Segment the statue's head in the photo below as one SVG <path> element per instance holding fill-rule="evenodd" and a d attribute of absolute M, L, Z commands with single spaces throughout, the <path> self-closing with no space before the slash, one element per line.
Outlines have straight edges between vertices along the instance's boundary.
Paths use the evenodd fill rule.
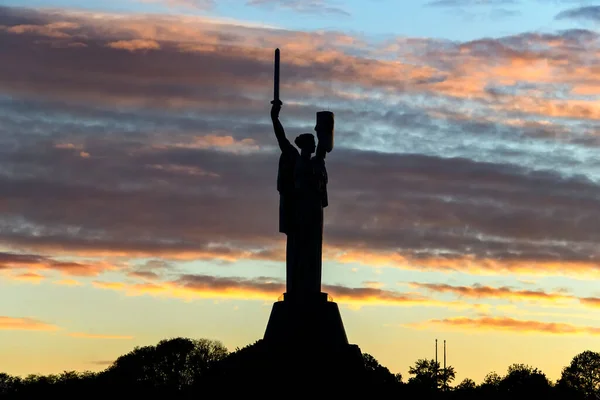
<path fill-rule="evenodd" d="M 313 134 L 309 133 L 304 133 L 300 135 L 295 139 L 295 144 L 303 151 L 307 152 L 311 154 L 315 152 L 316 148 L 315 139 Z"/>

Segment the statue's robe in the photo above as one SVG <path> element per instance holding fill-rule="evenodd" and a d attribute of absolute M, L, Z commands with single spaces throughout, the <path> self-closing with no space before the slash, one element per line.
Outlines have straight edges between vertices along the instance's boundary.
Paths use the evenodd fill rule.
<path fill-rule="evenodd" d="M 309 160 L 303 159 L 296 148 L 286 139 L 280 159 L 277 185 L 280 195 L 280 213 L 279 230 L 287 235 L 286 253 L 287 293 L 293 295 L 320 293 L 322 266 L 323 217 L 323 208 L 328 205 L 327 190 L 327 174 L 323 157 L 314 157 Z"/>

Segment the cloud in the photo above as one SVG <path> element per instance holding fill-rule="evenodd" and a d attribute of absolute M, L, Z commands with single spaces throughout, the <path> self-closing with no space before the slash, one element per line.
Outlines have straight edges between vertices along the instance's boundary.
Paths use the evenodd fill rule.
<path fill-rule="evenodd" d="M 122 40 L 108 43 L 106 46 L 115 49 L 119 49 L 131 51 L 133 52 L 138 51 L 152 50 L 156 50 L 160 49 L 160 45 L 157 41 L 152 40 L 132 39 L 134 40 Z"/>
<path fill-rule="evenodd" d="M 480 285 L 468 286 L 454 286 L 446 284 L 424 283 L 413 282 L 409 284 L 415 288 L 424 289 L 438 293 L 449 293 L 468 298 L 499 298 L 511 300 L 527 300 L 553 302 L 564 300 L 572 300 L 576 298 L 562 292 L 558 293 L 547 292 L 543 290 L 521 290 L 508 287 L 493 287 Z"/>
<path fill-rule="evenodd" d="M 60 285 L 71 286 L 81 286 L 82 284 L 82 283 L 76 280 L 72 279 L 64 279 L 60 280 L 55 282 L 55 283 Z"/>
<path fill-rule="evenodd" d="M 559 323 L 524 320 L 519 320 L 507 317 L 485 317 L 477 318 L 457 317 L 438 320 L 430 320 L 424 325 L 438 325 L 472 331 L 473 329 L 481 331 L 504 331 L 522 333 L 537 333 L 559 335 L 573 335 L 577 334 L 592 335 L 600 335 L 600 327 L 595 327 L 581 326 L 564 323 Z"/>
<path fill-rule="evenodd" d="M 334 3 L 326 0 L 312 0 L 308 1 L 302 0 L 248 0 L 246 4 L 253 6 L 272 6 L 289 9 L 302 13 L 317 14 L 331 14 L 345 16 L 349 16 L 351 15 L 348 11 L 332 4 Z"/>
<path fill-rule="evenodd" d="M 90 361 L 90 364 L 101 366 L 108 366 L 112 365 L 114 361 L 100 360 L 96 360 L 98 361 Z"/>
<path fill-rule="evenodd" d="M 250 278 L 232 277 L 225 277 L 187 274 L 170 281 L 160 281 L 128 284 L 120 282 L 94 282 L 94 286 L 98 288 L 118 291 L 122 291 L 131 296 L 149 295 L 188 299 L 200 298 L 219 299 L 236 299 L 274 301 L 285 291 L 285 284 L 278 279 L 265 277 Z M 369 305 L 441 307 L 446 307 L 462 309 L 475 307 L 463 302 L 443 302 L 423 296 L 370 287 L 348 287 L 340 285 L 331 285 L 323 284 L 322 290 L 332 296 L 336 302 L 342 304 L 359 305 Z"/>
<path fill-rule="evenodd" d="M 68 334 L 70 337 L 88 339 L 98 339 L 119 340 L 128 340 L 133 339 L 133 336 L 115 335 L 97 334 L 93 334 L 76 332 L 74 333 L 70 333 Z"/>
<path fill-rule="evenodd" d="M 31 318 L 20 318 L 16 317 L 0 316 L 0 330 L 20 330 L 43 331 L 54 331 L 59 329 L 57 326 L 43 322 L 39 320 Z"/>
<path fill-rule="evenodd" d="M 54 22 L 43 25 L 23 24 L 8 26 L 0 25 L 0 30 L 12 34 L 38 35 L 56 39 L 65 39 L 72 38 L 68 31 L 80 28 L 77 23 L 69 22 Z"/>
<path fill-rule="evenodd" d="M 577 7 L 565 10 L 556 15 L 556 19 L 560 20 L 563 19 L 590 20 L 588 21 L 599 22 L 600 20 L 600 6 L 584 6 L 580 7 Z"/>
<path fill-rule="evenodd" d="M 597 275 L 600 213 L 600 167 L 597 162 L 599 105 L 574 92 L 597 85 L 590 62 L 597 34 L 583 29 L 547 34 L 530 33 L 459 43 L 429 39 L 397 38 L 375 48 L 362 38 L 337 32 L 297 32 L 183 16 L 97 14 L 59 10 L 51 12 L 2 8 L 0 24 L 6 27 L 29 25 L 51 27 L 69 36 L 49 37 L 39 32 L 1 32 L 0 49 L 5 56 L 0 66 L 0 122 L 0 191 L 3 195 L 0 240 L 17 253 L 53 255 L 27 261 L 32 265 L 91 277 L 118 266 L 94 261 L 101 257 L 215 260 L 226 263 L 247 260 L 281 261 L 284 257 L 283 237 L 277 233 L 277 194 L 274 183 L 278 156 L 268 117 L 273 46 L 282 44 L 285 103 L 282 118 L 289 137 L 311 129 L 321 99 L 336 111 L 336 149 L 328 156 L 330 208 L 326 209 L 326 260 L 418 270 L 462 271 L 479 274 Z M 154 41 L 161 47 L 145 53 L 111 48 L 107 44 L 133 40 Z M 26 263 L 14 262 L 4 267 L 23 268 Z M 44 69 L 36 62 L 44 57 Z"/>
<path fill-rule="evenodd" d="M 145 3 L 163 3 L 171 7 L 182 8 L 190 8 L 199 9 L 204 11 L 213 9 L 215 5 L 215 0 L 138 0 Z"/>
<path fill-rule="evenodd" d="M 437 0 L 426 3 L 427 6 L 438 7 L 455 7 L 478 6 L 502 6 L 512 4 L 518 4 L 519 2 L 515 0 Z"/>
<path fill-rule="evenodd" d="M 118 290 L 122 289 L 126 287 L 126 284 L 122 282 L 111 282 L 95 281 L 91 284 L 95 287 L 102 289 Z"/>
<path fill-rule="evenodd" d="M 31 253 L 20 253 L 0 252 L 0 271 L 4 270 L 9 271 L 16 271 L 24 269 L 33 270 L 58 272 L 65 275 L 76 276 L 95 276 L 105 271 L 116 269 L 113 265 L 107 264 L 104 262 L 90 263 L 60 260 L 58 259 Z M 39 281 L 45 276 L 32 272 L 28 272 L 16 276 L 25 279 L 31 279 Z"/>
<path fill-rule="evenodd" d="M 592 307 L 600 308 L 600 298 L 592 297 L 589 297 L 585 298 L 581 298 L 580 301 L 583 304 Z"/>
<path fill-rule="evenodd" d="M 14 275 L 11 277 L 14 279 L 25 281 L 38 284 L 47 277 L 44 276 L 36 273 L 28 272 L 29 273 L 25 273 Z"/>

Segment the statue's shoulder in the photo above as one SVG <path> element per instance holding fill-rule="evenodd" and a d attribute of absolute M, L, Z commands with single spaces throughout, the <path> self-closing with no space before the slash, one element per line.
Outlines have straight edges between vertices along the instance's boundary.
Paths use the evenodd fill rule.
<path fill-rule="evenodd" d="M 282 151 L 280 157 L 280 162 L 294 162 L 300 155 L 299 151 L 292 144 L 288 142 L 287 146 L 282 147 Z"/>

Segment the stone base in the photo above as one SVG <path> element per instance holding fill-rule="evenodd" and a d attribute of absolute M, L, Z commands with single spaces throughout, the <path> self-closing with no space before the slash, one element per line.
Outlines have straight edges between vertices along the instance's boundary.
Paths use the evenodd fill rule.
<path fill-rule="evenodd" d="M 265 344 L 272 346 L 294 346 L 300 342 L 321 348 L 346 348 L 349 344 L 339 310 L 338 305 L 332 301 L 328 301 L 328 294 L 320 293 L 311 298 L 295 298 L 284 293 L 284 300 L 274 303 L 264 337 Z"/>
<path fill-rule="evenodd" d="M 301 342 L 294 345 L 278 345 L 261 340 L 252 345 L 237 351 L 229 356 L 213 374 L 204 387 L 212 393 L 214 389 L 223 398 L 232 398 L 238 396 L 285 399 L 286 398 L 337 398 L 350 396 L 353 398 L 360 393 L 369 393 L 368 378 L 359 346 L 353 345 L 339 346 L 335 349 L 310 346 Z"/>
<path fill-rule="evenodd" d="M 232 396 L 238 394 L 275 398 L 306 397 L 321 398 L 325 395 L 337 397 L 342 395 L 355 397 L 366 388 L 366 371 L 361 351 L 358 346 L 349 344 L 337 304 L 328 300 L 327 293 L 320 293 L 311 298 L 295 298 L 286 294 L 283 301 L 279 301 L 274 304 L 266 330 L 264 339 L 231 354 L 222 364 L 211 382 L 219 387 L 221 395 Z"/>

